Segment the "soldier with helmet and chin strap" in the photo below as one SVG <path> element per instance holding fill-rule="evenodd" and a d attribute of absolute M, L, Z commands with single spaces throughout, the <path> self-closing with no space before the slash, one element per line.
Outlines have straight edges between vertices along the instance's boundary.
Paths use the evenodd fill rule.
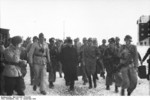
<path fill-rule="evenodd" d="M 138 54 L 136 46 L 131 44 L 132 40 L 132 37 L 130 35 L 126 35 L 124 39 L 124 40 L 126 44 L 122 45 L 120 52 L 120 66 L 119 64 L 122 79 L 121 86 L 122 90 L 121 88 L 121 95 L 125 95 L 125 89 L 127 89 L 127 93 L 129 93 L 126 95 L 130 96 L 134 89 L 136 88 L 137 84 L 137 75 L 138 59 Z"/>
<path fill-rule="evenodd" d="M 47 62 L 51 67 L 51 64 L 49 50 L 48 46 L 44 39 L 44 35 L 45 34 L 41 33 L 39 35 L 39 41 L 34 43 L 33 44 L 31 47 L 30 51 L 29 52 L 29 61 L 30 65 L 34 66 L 35 75 L 35 79 L 33 83 L 34 87 L 33 85 L 33 90 L 36 91 L 38 85 L 39 87 L 40 85 L 40 93 L 44 95 L 46 95 L 46 68 Z"/>

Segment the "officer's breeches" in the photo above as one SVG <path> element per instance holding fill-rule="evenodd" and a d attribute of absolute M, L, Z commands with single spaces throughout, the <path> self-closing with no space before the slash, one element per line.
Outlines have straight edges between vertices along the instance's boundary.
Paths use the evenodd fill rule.
<path fill-rule="evenodd" d="M 34 85 L 40 86 L 40 91 L 45 91 L 46 87 L 46 65 L 40 65 L 34 64 L 35 76 Z"/>
<path fill-rule="evenodd" d="M 122 89 L 128 89 L 129 92 L 131 92 L 136 88 L 137 82 L 137 75 L 136 71 L 134 67 L 130 67 L 126 66 L 127 67 L 123 67 L 121 70 L 122 78 L 122 86 L 121 84 Z"/>

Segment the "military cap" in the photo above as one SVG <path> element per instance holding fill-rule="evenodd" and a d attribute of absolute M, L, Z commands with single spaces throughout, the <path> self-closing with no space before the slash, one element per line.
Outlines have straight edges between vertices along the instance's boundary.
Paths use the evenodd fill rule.
<path fill-rule="evenodd" d="M 130 35 L 126 35 L 124 39 L 124 41 L 128 40 L 132 41 L 132 37 Z"/>
<path fill-rule="evenodd" d="M 118 37 L 116 37 L 115 40 L 120 40 L 120 38 Z"/>
<path fill-rule="evenodd" d="M 86 41 L 88 39 L 85 37 L 84 36 L 83 41 Z"/>
<path fill-rule="evenodd" d="M 113 38 L 111 38 L 107 41 L 110 43 L 115 43 L 115 39 Z"/>
<path fill-rule="evenodd" d="M 42 33 L 40 33 L 39 36 L 39 38 L 44 38 L 44 34 Z"/>
<path fill-rule="evenodd" d="M 34 36 L 33 39 L 34 40 L 38 39 L 38 37 L 36 36 Z"/>
<path fill-rule="evenodd" d="M 49 42 L 54 42 L 55 38 L 54 39 L 53 37 L 49 39 Z"/>
<path fill-rule="evenodd" d="M 67 44 L 68 43 L 71 43 L 72 45 L 72 39 L 70 37 L 66 39 Z"/>
<path fill-rule="evenodd" d="M 92 38 L 88 38 L 88 42 L 92 42 L 93 41 Z"/>
<path fill-rule="evenodd" d="M 103 39 L 102 42 L 106 42 L 106 39 Z"/>
<path fill-rule="evenodd" d="M 15 46 L 21 43 L 22 41 L 22 40 L 21 36 L 15 36 L 11 39 L 11 43 Z"/>

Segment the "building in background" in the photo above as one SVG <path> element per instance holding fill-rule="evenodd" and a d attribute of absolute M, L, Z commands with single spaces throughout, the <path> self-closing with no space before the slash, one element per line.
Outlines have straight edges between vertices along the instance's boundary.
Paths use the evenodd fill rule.
<path fill-rule="evenodd" d="M 6 29 L 0 28 L 0 44 L 4 44 L 6 48 L 8 46 L 9 38 L 10 38 L 9 29 Z M 4 60 L 3 56 L 0 52 L 0 62 Z"/>
<path fill-rule="evenodd" d="M 143 16 L 145 15 L 141 16 L 137 22 L 138 26 L 138 45 L 143 46 L 150 46 L 150 16 Z"/>

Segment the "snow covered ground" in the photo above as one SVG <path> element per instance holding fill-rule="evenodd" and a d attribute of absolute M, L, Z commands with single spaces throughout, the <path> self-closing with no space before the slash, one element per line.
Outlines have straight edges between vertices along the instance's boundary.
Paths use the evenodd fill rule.
<path fill-rule="evenodd" d="M 55 85 L 54 89 L 50 89 L 48 86 L 48 73 L 47 76 L 47 89 L 46 89 L 48 97 L 49 96 L 73 96 L 71 95 L 78 96 L 120 96 L 120 92 L 119 90 L 119 93 L 115 93 L 114 90 L 114 84 L 112 85 L 110 90 L 106 90 L 105 84 L 105 80 L 100 77 L 99 76 L 99 80 L 97 80 L 97 88 L 88 89 L 88 84 L 84 85 L 83 84 L 82 77 L 78 77 L 78 81 L 75 82 L 75 91 L 73 92 L 69 92 L 68 89 L 70 87 L 65 86 L 65 83 L 64 78 L 60 78 L 58 73 L 57 71 L 57 75 L 56 82 L 53 84 Z M 138 82 L 137 87 L 132 94 L 132 96 L 149 96 L 150 94 L 150 82 L 148 80 L 144 79 L 138 79 Z M 25 80 L 26 88 L 25 93 L 26 95 L 30 95 L 34 96 L 39 95 L 37 96 L 41 95 L 39 89 L 36 90 L 38 91 L 33 91 L 33 89 L 31 85 L 30 84 L 30 79 L 29 75 L 30 76 L 29 68 L 28 66 L 28 71 L 26 77 L 25 75 Z M 148 47 L 138 47 L 138 51 L 139 51 L 142 57 L 142 59 L 144 55 L 147 50 Z M 146 64 L 145 62 L 144 64 Z M 120 90 L 120 88 L 118 89 Z"/>

